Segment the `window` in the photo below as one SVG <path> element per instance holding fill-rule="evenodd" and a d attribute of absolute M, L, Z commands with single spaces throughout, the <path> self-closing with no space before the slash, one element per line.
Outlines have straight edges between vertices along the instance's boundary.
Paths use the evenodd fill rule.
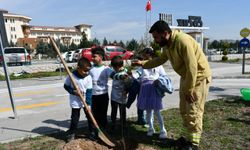
<path fill-rule="evenodd" d="M 115 49 L 113 48 L 106 48 L 106 51 L 109 52 L 115 52 Z"/>
<path fill-rule="evenodd" d="M 6 24 L 8 21 L 8 19 L 5 19 Z"/>
<path fill-rule="evenodd" d="M 120 52 L 124 53 L 125 51 L 123 48 L 119 47 L 117 47 L 117 51 Z"/>
<path fill-rule="evenodd" d="M 6 48 L 4 52 L 6 53 L 4 54 L 15 53 L 25 53 L 25 49 L 21 48 Z"/>
<path fill-rule="evenodd" d="M 15 39 L 17 39 L 16 33 L 15 35 Z"/>

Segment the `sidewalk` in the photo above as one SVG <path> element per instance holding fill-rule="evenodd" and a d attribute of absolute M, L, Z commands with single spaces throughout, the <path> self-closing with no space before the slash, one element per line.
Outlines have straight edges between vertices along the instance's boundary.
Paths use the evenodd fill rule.
<path fill-rule="evenodd" d="M 62 109 L 65 104 L 61 103 L 52 111 L 46 111 L 46 109 L 43 111 L 34 113 L 27 115 L 21 113 L 16 119 L 10 118 L 0 118 L 0 143 L 4 143 L 24 138 L 47 134 L 49 133 L 67 130 L 70 122 L 70 114 L 69 109 Z M 244 86 L 250 87 L 250 74 L 241 75 L 241 66 L 237 64 L 224 64 L 212 63 L 213 78 L 214 80 L 211 85 L 208 100 L 214 99 L 224 95 L 233 95 L 240 96 L 239 92 L 240 84 L 244 83 Z M 179 76 L 170 68 L 165 72 L 170 76 L 174 83 L 175 91 L 172 95 L 167 95 L 163 100 L 165 109 L 171 108 L 178 107 L 179 101 L 178 94 L 179 80 Z M 60 83 L 64 80 L 59 79 L 59 77 L 51 77 L 49 78 L 42 78 L 38 80 L 33 80 L 31 84 L 39 85 L 43 83 L 46 84 L 51 83 Z M 136 106 L 135 102 L 128 111 L 128 117 L 136 116 Z M 20 81 L 13 81 L 13 87 L 16 88 L 24 86 Z M 2 86 L 5 81 L 0 81 L 1 89 L 7 88 Z M 79 126 L 86 123 L 85 121 L 81 121 Z M 245 68 L 250 72 L 250 67 L 249 65 Z M 28 110 L 21 110 L 24 111 L 30 111 Z"/>

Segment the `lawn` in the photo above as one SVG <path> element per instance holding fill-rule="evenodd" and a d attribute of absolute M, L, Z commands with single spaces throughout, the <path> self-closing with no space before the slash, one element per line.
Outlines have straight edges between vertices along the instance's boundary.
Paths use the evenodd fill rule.
<path fill-rule="evenodd" d="M 204 130 L 200 146 L 200 150 L 218 150 L 223 149 L 233 150 L 237 149 L 241 150 L 250 148 L 250 101 L 243 101 L 241 97 L 227 97 L 227 98 L 215 100 L 207 102 L 205 106 L 204 123 Z M 177 139 L 180 135 L 181 128 L 182 128 L 180 115 L 178 109 L 174 108 L 162 112 L 164 119 L 166 128 L 168 132 L 169 139 L 165 140 L 158 140 L 158 134 L 156 134 L 151 138 L 147 137 L 146 134 L 147 129 L 135 123 L 136 118 L 128 118 L 128 125 L 124 132 L 124 140 L 121 136 L 121 131 L 119 127 L 115 130 L 107 131 L 110 138 L 117 146 L 115 149 L 124 149 L 125 146 L 128 150 L 137 149 L 173 149 L 172 144 L 173 139 Z M 21 140 L 3 144 L 0 144 L 0 150 L 18 149 L 19 150 L 47 150 L 62 149 L 65 144 L 65 132 L 60 132 L 58 133 L 41 136 L 34 138 L 28 138 Z M 78 140 L 83 142 L 82 148 L 92 149 L 89 143 L 86 143 L 86 133 L 85 128 L 79 129 Z M 100 143 L 103 147 L 101 148 L 107 148 L 98 141 L 92 141 L 92 143 Z M 159 126 L 155 129 L 159 131 Z"/>

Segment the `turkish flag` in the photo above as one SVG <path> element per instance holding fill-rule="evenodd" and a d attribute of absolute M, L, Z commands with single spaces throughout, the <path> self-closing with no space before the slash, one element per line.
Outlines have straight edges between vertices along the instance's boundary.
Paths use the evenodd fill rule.
<path fill-rule="evenodd" d="M 147 4 L 146 5 L 146 11 L 151 11 L 151 0 L 148 0 Z"/>

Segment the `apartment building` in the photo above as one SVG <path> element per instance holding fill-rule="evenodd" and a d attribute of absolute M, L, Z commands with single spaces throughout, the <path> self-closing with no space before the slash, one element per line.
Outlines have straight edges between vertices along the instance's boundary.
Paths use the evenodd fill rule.
<path fill-rule="evenodd" d="M 3 13 L 4 20 L 7 37 L 9 43 L 11 42 L 15 43 L 19 46 L 25 47 L 29 47 L 31 49 L 35 49 L 37 44 L 41 40 L 44 42 L 48 42 L 48 37 L 51 36 L 56 40 L 60 40 L 61 43 L 65 45 L 69 45 L 73 42 L 76 44 L 80 44 L 80 41 L 82 37 L 82 35 L 83 31 L 85 33 L 88 40 L 92 39 L 91 38 L 91 29 L 92 25 L 84 24 L 80 24 L 73 27 L 64 27 L 50 26 L 34 25 L 30 25 L 31 17 L 26 16 L 18 14 L 11 13 L 6 10 L 4 10 L 0 9 Z"/>

